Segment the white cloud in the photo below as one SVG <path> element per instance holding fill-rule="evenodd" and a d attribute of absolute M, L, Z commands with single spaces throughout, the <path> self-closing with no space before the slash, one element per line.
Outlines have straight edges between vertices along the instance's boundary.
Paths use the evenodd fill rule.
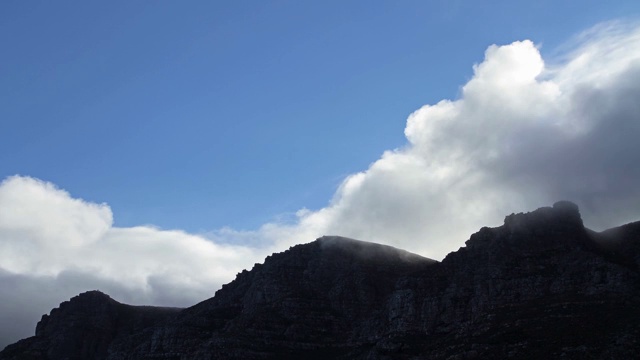
<path fill-rule="evenodd" d="M 0 186 L 0 229 L 2 229 L 2 240 L 0 244 L 2 267 L 6 270 L 19 273 L 54 274 L 62 270 L 59 263 L 68 251 L 94 242 L 103 236 L 112 223 L 112 213 L 106 205 L 90 204 L 71 198 L 68 193 L 55 188 L 52 184 L 29 178 L 12 177 L 5 180 Z"/>
<path fill-rule="evenodd" d="M 640 192 L 636 185 L 640 180 L 640 87 L 640 28 L 620 23 L 611 23 L 598 26 L 577 37 L 561 59 L 546 65 L 537 46 L 530 41 L 522 41 L 503 46 L 492 45 L 486 50 L 484 62 L 474 66 L 474 77 L 461 88 L 460 98 L 422 107 L 409 116 L 405 132 L 409 144 L 403 148 L 386 152 L 365 171 L 346 178 L 328 207 L 302 215 L 298 226 L 285 228 L 280 240 L 294 242 L 303 234 L 333 233 L 394 245 L 438 259 L 461 246 L 471 233 L 485 225 L 499 225 L 506 214 L 530 210 L 564 198 L 579 203 L 587 226 L 601 229 L 640 219 Z"/>
<path fill-rule="evenodd" d="M 73 269 L 88 270 L 95 276 L 123 283 L 136 288 L 154 291 L 148 280 L 152 276 L 164 275 L 167 281 L 174 281 L 176 286 L 188 288 L 200 288 L 204 285 L 217 285 L 233 276 L 249 260 L 254 258 L 254 250 L 248 247 L 217 244 L 202 237 L 175 230 L 161 230 L 147 226 L 124 228 L 112 227 L 112 212 L 106 204 L 99 205 L 72 198 L 67 192 L 56 188 L 53 184 L 27 177 L 13 176 L 0 183 L 0 231 L 3 239 L 0 243 L 0 263 L 3 269 L 11 273 L 44 276 L 56 276 L 66 270 Z"/>
<path fill-rule="evenodd" d="M 439 260 L 457 247 L 482 226 L 499 225 L 506 214 L 534 209 L 564 198 L 579 203 L 586 225 L 599 229 L 639 219 L 640 179 L 640 36 L 640 27 L 613 23 L 599 26 L 576 38 L 569 49 L 546 65 L 537 46 L 528 40 L 488 48 L 483 62 L 474 66 L 474 76 L 461 89 L 460 98 L 424 106 L 409 116 L 405 131 L 407 146 L 386 152 L 365 171 L 347 177 L 326 207 L 316 211 L 299 210 L 294 224 L 269 223 L 254 231 L 240 231 L 226 228 L 204 236 L 147 227 L 113 228 L 110 207 L 77 200 L 53 185 L 27 177 L 10 177 L 0 185 L 0 271 L 0 285 L 13 283 L 21 297 L 35 299 L 31 316 L 35 319 L 58 302 L 88 288 L 101 287 L 123 301 L 166 305 L 177 304 L 187 305 L 210 296 L 220 284 L 231 280 L 236 273 L 271 252 L 327 234 L 337 234 L 401 247 Z M 0 318 L 7 315 L 18 297 L 2 292 Z M 48 289 L 46 307 L 39 290 Z"/>

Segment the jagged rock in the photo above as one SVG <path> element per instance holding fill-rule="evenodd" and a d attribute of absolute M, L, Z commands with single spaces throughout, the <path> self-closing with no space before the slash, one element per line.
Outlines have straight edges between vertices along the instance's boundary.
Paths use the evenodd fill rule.
<path fill-rule="evenodd" d="M 640 352 L 640 222 L 597 233 L 584 228 L 577 206 L 567 201 L 531 213 L 507 215 L 503 226 L 483 229 L 469 238 L 465 247 L 449 255 L 440 263 L 395 248 L 338 237 L 325 237 L 271 256 L 250 271 L 244 271 L 211 298 L 184 310 L 132 306 L 121 304 L 98 292 L 84 293 L 62 304 L 38 323 L 35 336 L 9 346 L 0 353 L 0 359 L 419 359 L 501 359 L 505 358 L 630 359 Z"/>

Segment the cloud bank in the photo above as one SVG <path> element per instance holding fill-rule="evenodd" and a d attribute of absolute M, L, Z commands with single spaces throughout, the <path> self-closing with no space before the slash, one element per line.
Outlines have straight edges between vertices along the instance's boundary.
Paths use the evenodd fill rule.
<path fill-rule="evenodd" d="M 471 233 L 486 225 L 499 225 L 506 214 L 534 209 L 565 198 L 579 204 L 587 227 L 601 229 L 640 219 L 640 187 L 640 98 L 640 26 L 618 23 L 602 24 L 576 37 L 562 54 L 545 62 L 536 44 L 526 40 L 502 46 L 492 45 L 486 50 L 484 62 L 474 65 L 473 77 L 461 87 L 459 98 L 421 107 L 409 116 L 405 130 L 407 144 L 402 148 L 387 151 L 364 171 L 345 178 L 328 205 L 316 211 L 301 209 L 294 224 L 269 223 L 254 231 L 223 229 L 205 236 L 144 226 L 129 228 L 113 227 L 113 215 L 108 205 L 85 202 L 50 183 L 28 177 L 9 177 L 0 184 L 0 285 L 5 291 L 0 292 L 0 323 L 16 324 L 13 329 L 0 328 L 0 347 L 32 333 L 39 316 L 78 292 L 98 288 L 125 302 L 184 307 L 211 296 L 218 287 L 271 252 L 327 234 L 335 234 L 388 244 L 438 259 L 461 246 Z"/>

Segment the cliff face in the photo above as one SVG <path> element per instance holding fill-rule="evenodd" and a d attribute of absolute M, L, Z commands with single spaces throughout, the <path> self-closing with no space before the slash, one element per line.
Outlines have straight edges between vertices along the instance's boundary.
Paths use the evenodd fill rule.
<path fill-rule="evenodd" d="M 640 237 L 640 221 L 597 234 L 584 228 L 577 207 L 566 201 L 547 208 L 542 208 L 530 213 L 509 215 L 502 227 L 482 229 L 468 240 L 465 247 L 449 255 L 440 263 L 391 247 L 336 237 L 325 237 L 268 257 L 265 262 L 239 274 L 234 281 L 222 287 L 214 297 L 184 310 L 137 307 L 121 304 L 98 292 L 84 293 L 55 309 L 38 323 L 35 336 L 9 346 L 0 353 L 0 359 L 291 359 L 383 359 L 562 358 L 629 359 L 640 353 Z"/>

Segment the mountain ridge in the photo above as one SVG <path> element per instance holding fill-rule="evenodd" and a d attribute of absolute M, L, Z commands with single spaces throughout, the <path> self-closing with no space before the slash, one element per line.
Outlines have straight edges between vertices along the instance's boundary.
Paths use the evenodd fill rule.
<path fill-rule="evenodd" d="M 565 201 L 527 213 L 512 214 L 506 217 L 503 226 L 480 229 L 457 251 L 451 253 L 440 262 L 388 246 L 334 236 L 327 236 L 267 257 L 264 262 L 238 274 L 234 280 L 217 291 L 215 296 L 186 309 L 159 309 L 121 304 L 99 292 L 83 293 L 43 317 L 36 327 L 36 335 L 8 346 L 0 354 L 0 359 L 137 359 L 152 358 L 175 359 L 279 359 L 286 358 L 399 359 L 534 358 L 549 357 L 568 358 L 625 359 L 640 351 L 640 327 L 632 320 L 640 317 L 640 221 L 597 233 L 584 228 L 577 205 Z"/>

